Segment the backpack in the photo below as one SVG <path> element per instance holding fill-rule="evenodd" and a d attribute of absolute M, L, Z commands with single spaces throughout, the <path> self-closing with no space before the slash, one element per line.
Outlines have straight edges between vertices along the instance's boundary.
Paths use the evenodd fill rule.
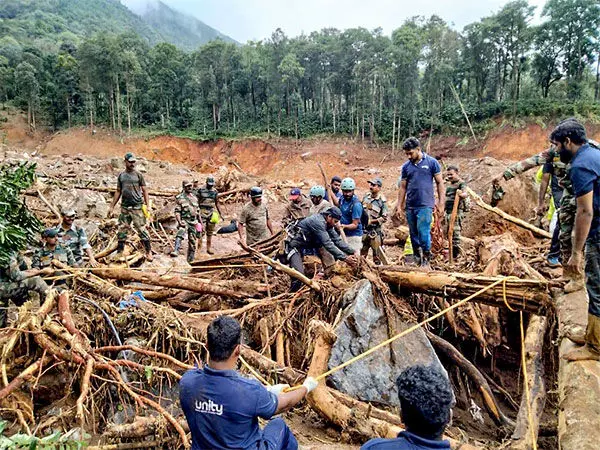
<path fill-rule="evenodd" d="M 361 201 L 357 198 L 355 202 L 360 204 L 362 209 L 361 217 L 360 218 L 360 222 L 364 231 L 367 228 L 369 224 L 369 219 L 370 221 L 368 210 L 363 206 Z"/>

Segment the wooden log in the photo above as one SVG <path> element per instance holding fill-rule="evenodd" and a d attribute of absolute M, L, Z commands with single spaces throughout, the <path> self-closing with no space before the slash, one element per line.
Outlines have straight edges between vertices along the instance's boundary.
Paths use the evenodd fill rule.
<path fill-rule="evenodd" d="M 484 406 L 495 423 L 500 426 L 505 425 L 514 426 L 514 422 L 502 412 L 486 379 L 474 364 L 473 364 L 449 342 L 427 330 L 427 336 L 436 350 L 442 353 L 456 364 L 471 380 L 477 387 L 482 398 Z"/>
<path fill-rule="evenodd" d="M 462 192 L 459 188 L 456 192 L 448 228 L 449 260 L 450 263 L 453 263 L 453 242 L 454 226 L 456 219 L 458 210 L 458 206 L 460 202 L 460 195 Z"/>
<path fill-rule="evenodd" d="M 419 292 L 447 297 L 462 298 L 472 294 L 499 279 L 498 277 L 486 277 L 475 274 L 452 273 L 435 271 L 427 272 L 412 271 L 404 266 L 377 266 L 381 279 L 398 287 L 401 292 Z M 523 310 L 542 315 L 554 308 L 547 292 L 548 285 L 546 281 L 523 279 L 521 280 L 506 280 L 506 293 L 507 301 L 512 308 Z M 502 297 L 503 289 L 501 283 L 477 297 L 472 301 L 499 307 L 506 307 Z"/>
<path fill-rule="evenodd" d="M 170 288 L 186 290 L 201 293 L 234 298 L 247 298 L 266 290 L 263 284 L 259 283 L 246 282 L 241 280 L 216 282 L 208 280 L 204 280 L 191 277 L 181 276 L 175 274 L 161 275 L 149 272 L 144 272 L 123 268 L 101 268 L 94 271 L 99 277 L 142 283 Z"/>
<path fill-rule="evenodd" d="M 242 248 L 266 263 L 275 269 L 285 273 L 291 277 L 297 279 L 317 292 L 321 292 L 321 287 L 319 283 L 309 278 L 290 267 L 286 266 L 279 262 L 271 258 L 252 248 L 247 246 L 240 241 L 238 241 Z"/>
<path fill-rule="evenodd" d="M 530 392 L 529 404 L 527 396 L 523 393 L 514 431 L 512 435 L 510 448 L 514 450 L 528 450 L 533 448 L 533 442 L 537 442 L 540 423 L 546 400 L 546 390 L 544 376 L 543 346 L 547 328 L 548 321 L 547 317 L 532 316 L 527 328 L 524 345 L 525 349 L 527 374 L 527 382 Z M 528 420 L 530 410 L 532 423 Z"/>
<path fill-rule="evenodd" d="M 470 188 L 466 187 L 467 192 L 474 200 L 477 205 L 482 208 L 486 210 L 494 213 L 506 220 L 514 224 L 526 229 L 530 231 L 535 235 L 539 237 L 550 239 L 553 237 L 549 232 L 536 227 L 533 225 L 523 220 L 510 215 L 507 213 L 496 207 L 493 207 L 489 205 L 477 194 Z"/>
<path fill-rule="evenodd" d="M 323 379 L 316 389 L 307 396 L 307 401 L 312 408 L 328 420 L 346 431 L 363 439 L 367 439 L 380 437 L 394 439 L 403 429 L 397 425 L 392 424 L 386 421 L 365 414 L 363 415 L 340 402 L 326 387 Z M 311 324 L 315 332 L 313 356 L 309 367 L 308 376 L 316 377 L 327 371 L 332 346 L 336 339 L 330 325 L 321 322 L 316 325 L 314 320 Z M 453 449 L 472 450 L 477 448 L 451 438 L 444 437 L 449 440 Z"/>
<path fill-rule="evenodd" d="M 600 429 L 599 425 L 600 411 L 600 362 L 592 361 L 584 361 L 568 362 L 560 357 L 559 361 L 558 384 L 559 405 L 558 412 L 558 445 L 561 450 L 596 450 L 600 441 Z M 588 310 L 587 297 L 584 289 L 573 293 L 565 294 L 561 291 L 556 293 L 555 298 L 557 305 L 558 329 L 558 336 L 561 336 L 559 347 L 559 356 L 563 356 L 568 352 L 578 347 L 565 336 L 569 333 L 585 331 L 586 327 Z"/>

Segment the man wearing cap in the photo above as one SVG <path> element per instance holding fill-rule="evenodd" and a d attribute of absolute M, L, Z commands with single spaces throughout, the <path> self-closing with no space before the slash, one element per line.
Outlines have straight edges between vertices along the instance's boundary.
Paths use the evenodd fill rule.
<path fill-rule="evenodd" d="M 95 259 L 93 250 L 88 241 L 86 233 L 84 229 L 74 223 L 76 216 L 75 210 L 71 208 L 64 208 L 61 210 L 62 222 L 56 228 L 58 235 L 59 241 L 62 245 L 70 248 L 73 254 L 77 266 L 83 266 L 84 252 L 88 257 L 90 267 L 98 267 L 98 263 Z"/>
<path fill-rule="evenodd" d="M 126 170 L 120 173 L 117 180 L 117 189 L 114 195 L 112 203 L 109 210 L 109 217 L 113 216 L 115 207 L 121 197 L 121 212 L 119 216 L 118 241 L 117 251 L 123 253 L 129 230 L 133 226 L 142 241 L 146 254 L 146 258 L 149 262 L 153 260 L 150 237 L 146 227 L 146 217 L 142 209 L 145 204 L 148 211 L 150 206 L 148 193 L 143 175 L 135 169 L 136 157 L 131 153 L 126 153 L 124 158 Z"/>
<path fill-rule="evenodd" d="M 59 243 L 58 236 L 58 232 L 56 228 L 48 228 L 43 231 L 42 236 L 43 246 L 36 250 L 32 259 L 32 268 L 37 269 L 41 269 L 52 268 L 52 262 L 56 260 L 71 267 L 76 267 L 76 262 L 71 250 L 68 246 L 64 246 Z M 66 279 L 55 281 L 54 285 L 66 285 Z M 53 273 L 58 276 L 66 274 L 64 272 L 56 271 Z"/>
<path fill-rule="evenodd" d="M 336 207 L 332 207 L 322 213 L 312 215 L 298 223 L 298 230 L 286 243 L 286 259 L 290 266 L 304 275 L 303 256 L 304 251 L 317 248 L 326 274 L 331 270 L 336 260 L 343 260 L 352 265 L 357 264 L 357 257 L 353 248 L 342 240 L 335 229 L 342 216 L 340 209 Z M 292 279 L 291 291 L 297 291 L 303 284 L 298 280 Z"/>
<path fill-rule="evenodd" d="M 342 214 L 340 222 L 340 227 L 345 234 L 348 243 L 356 252 L 360 252 L 362 245 L 363 227 L 361 219 L 363 212 L 363 207 L 359 199 L 355 194 L 355 181 L 351 178 L 346 178 L 342 180 L 341 186 L 342 196 L 339 201 L 339 208 Z"/>
<path fill-rule="evenodd" d="M 6 327 L 6 313 L 9 300 L 11 300 L 15 305 L 20 306 L 28 299 L 30 290 L 36 292 L 43 298 L 49 289 L 47 283 L 40 277 L 54 274 L 54 269 L 50 267 L 42 269 L 28 269 L 26 263 L 20 254 L 14 253 L 10 257 L 7 265 L 0 268 L 0 328 Z"/>
<path fill-rule="evenodd" d="M 362 244 L 361 255 L 366 257 L 369 253 L 369 249 L 373 249 L 373 259 L 375 263 L 381 263 L 384 258 L 381 249 L 383 238 L 382 224 L 387 220 L 388 214 L 388 210 L 386 198 L 381 192 L 382 182 L 381 178 L 378 177 L 368 181 L 370 189 L 369 193 L 365 195 L 362 202 L 363 208 L 367 211 L 369 219 L 362 240 Z"/>
<path fill-rule="evenodd" d="M 283 225 L 286 226 L 291 223 L 305 218 L 310 215 L 311 202 L 302 194 L 300 188 L 292 188 L 289 195 L 289 202 L 286 207 L 283 220 Z"/>
<path fill-rule="evenodd" d="M 239 215 L 238 222 L 238 233 L 241 241 L 244 242 L 243 230 L 245 226 L 246 234 L 245 239 L 246 245 L 251 246 L 258 242 L 268 238 L 271 235 L 273 235 L 273 230 L 267 207 L 263 204 L 262 200 L 263 190 L 259 187 L 251 187 L 250 194 L 251 201 L 246 204 L 242 209 Z"/>
<path fill-rule="evenodd" d="M 332 205 L 329 201 L 325 200 L 326 191 L 324 187 L 319 185 L 311 187 L 310 194 L 310 199 L 312 203 L 310 210 L 310 215 L 317 214 L 323 212 L 331 207 Z"/>
<path fill-rule="evenodd" d="M 187 260 L 189 264 L 194 261 L 198 234 L 196 227 L 199 221 L 198 199 L 196 195 L 193 191 L 193 183 L 190 181 L 183 181 L 183 192 L 176 196 L 176 202 L 175 215 L 178 226 L 178 229 L 175 240 L 174 248 L 170 255 L 174 257 L 178 256 L 184 238 L 187 232 L 188 242 Z"/>
<path fill-rule="evenodd" d="M 214 187 L 216 181 L 212 175 L 207 178 L 205 187 L 198 189 L 197 193 L 200 216 L 203 226 L 203 232 L 206 233 L 206 249 L 208 254 L 212 254 L 214 253 L 211 248 L 212 240 L 216 223 L 214 221 L 210 221 L 215 210 L 221 215 L 218 204 L 218 193 Z"/>

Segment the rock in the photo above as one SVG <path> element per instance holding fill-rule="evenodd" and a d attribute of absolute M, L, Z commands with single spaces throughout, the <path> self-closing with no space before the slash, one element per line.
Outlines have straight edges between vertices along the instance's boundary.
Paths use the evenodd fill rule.
<path fill-rule="evenodd" d="M 123 167 L 121 158 L 113 157 L 115 158 L 111 158 L 110 163 L 113 168 L 118 169 Z"/>
<path fill-rule="evenodd" d="M 341 157 L 345 157 L 347 155 L 347 151 L 345 150 L 341 150 L 343 151 L 339 151 L 341 152 L 339 153 Z"/>
<path fill-rule="evenodd" d="M 398 375 L 405 369 L 416 364 L 435 365 L 445 372 L 423 330 L 419 329 L 397 340 L 390 345 L 330 376 L 329 380 L 336 389 L 362 401 L 377 401 L 399 406 L 398 396 L 395 381 Z M 360 354 L 413 325 L 396 318 L 389 326 L 393 334 L 388 334 L 388 324 L 383 311 L 375 305 L 371 283 L 367 280 L 361 280 L 345 293 L 344 302 L 349 305 L 345 310 L 339 325 L 334 331 L 338 337 L 332 349 L 329 365 L 332 368 Z"/>

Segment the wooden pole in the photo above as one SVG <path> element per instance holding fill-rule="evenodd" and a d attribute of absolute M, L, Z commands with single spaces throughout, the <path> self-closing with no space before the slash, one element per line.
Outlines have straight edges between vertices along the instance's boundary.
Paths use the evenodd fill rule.
<path fill-rule="evenodd" d="M 477 205 L 486 210 L 494 213 L 506 220 L 530 231 L 534 234 L 540 237 L 544 238 L 551 239 L 552 237 L 551 233 L 536 227 L 529 223 L 513 216 L 512 216 L 496 207 L 493 207 L 484 202 L 483 199 L 470 188 L 466 186 L 466 191 L 474 200 Z"/>
<path fill-rule="evenodd" d="M 450 219 L 448 231 L 449 255 L 449 262 L 453 264 L 453 243 L 454 225 L 456 220 L 458 207 L 460 200 L 460 195 L 462 192 L 459 188 L 456 192 Z"/>

